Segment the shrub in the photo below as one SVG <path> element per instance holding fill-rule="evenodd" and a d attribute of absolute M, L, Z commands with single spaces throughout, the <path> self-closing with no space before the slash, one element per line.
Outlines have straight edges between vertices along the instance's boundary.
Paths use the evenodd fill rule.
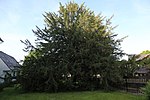
<path fill-rule="evenodd" d="M 14 88 L 17 90 L 22 88 L 20 84 L 14 84 Z"/>
<path fill-rule="evenodd" d="M 147 96 L 148 100 L 150 100 L 150 81 L 146 83 L 148 84 L 143 88 L 142 89 L 145 95 Z"/>

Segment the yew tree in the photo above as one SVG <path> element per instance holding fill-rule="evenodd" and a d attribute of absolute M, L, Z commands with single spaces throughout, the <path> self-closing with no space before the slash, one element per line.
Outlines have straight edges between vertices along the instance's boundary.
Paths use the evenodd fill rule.
<path fill-rule="evenodd" d="M 117 34 L 113 32 L 114 27 L 111 24 L 111 18 L 108 19 L 100 14 L 97 15 L 83 4 L 79 5 L 73 2 L 69 2 L 68 4 L 64 5 L 60 4 L 60 8 L 58 12 L 48 12 L 44 14 L 45 28 L 42 29 L 37 26 L 37 30 L 33 30 L 33 33 L 37 36 L 36 45 L 32 50 L 29 56 L 27 56 L 24 62 L 22 69 L 22 79 L 21 83 L 23 87 L 27 90 L 40 91 L 50 91 L 54 92 L 58 91 L 75 90 L 91 90 L 103 87 L 107 90 L 111 82 L 116 82 L 118 75 L 117 73 L 118 69 L 116 63 L 122 55 L 122 51 L 120 48 L 120 43 L 123 39 L 116 39 Z M 34 47 L 28 44 L 31 43 L 26 43 L 28 47 Z"/>

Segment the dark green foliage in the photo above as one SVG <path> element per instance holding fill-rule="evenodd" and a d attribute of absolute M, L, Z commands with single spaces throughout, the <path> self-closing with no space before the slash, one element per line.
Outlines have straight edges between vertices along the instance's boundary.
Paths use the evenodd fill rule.
<path fill-rule="evenodd" d="M 143 88 L 142 89 L 145 94 L 146 95 L 148 100 L 150 100 L 150 81 L 146 83 L 148 84 Z"/>
<path fill-rule="evenodd" d="M 139 65 L 139 66 L 144 67 L 150 67 L 150 57 L 146 57 L 136 63 L 140 64 Z"/>
<path fill-rule="evenodd" d="M 139 68 L 137 61 L 136 62 L 137 57 L 134 55 L 127 60 L 129 61 L 124 60 L 120 61 L 119 67 L 120 65 L 120 72 L 123 74 L 121 74 L 124 78 L 124 76 L 127 77 L 133 77 L 133 72 L 134 74 L 135 70 Z"/>
<path fill-rule="evenodd" d="M 119 67 L 116 66 L 116 62 L 122 54 L 122 52 L 120 49 L 120 44 L 121 40 L 114 38 L 118 36 L 111 31 L 115 28 L 111 26 L 111 19 L 105 19 L 105 17 L 98 15 L 96 16 L 93 12 L 86 8 L 83 4 L 80 7 L 78 4 L 70 2 L 66 6 L 60 5 L 60 9 L 57 14 L 55 13 L 46 13 L 44 16 L 46 25 L 44 29 L 37 28 L 37 30 L 33 31 L 37 37 L 36 46 L 25 59 L 22 69 L 21 84 L 25 90 L 34 91 L 48 91 L 55 92 L 59 91 L 76 90 L 92 90 L 102 88 L 109 89 L 109 83 L 117 82 L 118 78 L 118 72 Z M 26 43 L 28 51 L 32 47 L 28 41 Z"/>

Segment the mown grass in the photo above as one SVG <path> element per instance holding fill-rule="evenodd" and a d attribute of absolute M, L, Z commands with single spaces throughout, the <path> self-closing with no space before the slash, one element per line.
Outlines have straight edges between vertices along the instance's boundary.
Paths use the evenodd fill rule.
<path fill-rule="evenodd" d="M 113 92 L 107 92 L 97 91 L 89 92 L 91 91 L 81 92 L 76 92 L 54 93 L 20 93 L 20 91 L 16 90 L 13 88 L 5 88 L 3 92 L 0 92 L 0 100 L 146 100 L 145 96 L 135 95 L 127 93 Z"/>

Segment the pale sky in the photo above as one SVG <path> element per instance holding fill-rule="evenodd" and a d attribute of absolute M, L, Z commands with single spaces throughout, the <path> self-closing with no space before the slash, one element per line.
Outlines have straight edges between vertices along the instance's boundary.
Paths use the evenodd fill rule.
<path fill-rule="evenodd" d="M 45 12 L 57 12 L 59 8 L 59 1 L 63 4 L 67 3 L 70 0 L 0 0 L 0 36 L 4 41 L 4 43 L 0 44 L 0 51 L 2 51 L 12 56 L 17 59 L 17 61 L 23 60 L 25 55 L 28 55 L 22 49 L 26 46 L 19 41 L 22 40 L 29 39 L 33 44 L 36 37 L 35 37 L 33 31 L 32 33 L 32 29 L 36 29 L 36 25 L 40 27 L 40 28 L 44 27 L 44 20 L 43 22 L 44 17 L 41 15 Z M 123 42 L 121 46 L 125 53 L 132 54 L 137 54 L 143 51 L 144 50 L 150 50 L 150 27 L 149 29 L 150 23 L 150 0 L 75 0 L 73 1 L 80 4 L 84 2 L 87 7 L 89 8 L 97 14 L 101 13 L 102 15 L 107 17 L 108 18 L 113 15 L 112 24 L 114 26 L 119 25 L 114 31 L 117 35 L 118 33 L 118 38 L 124 37 L 125 36 L 129 36 Z"/>

